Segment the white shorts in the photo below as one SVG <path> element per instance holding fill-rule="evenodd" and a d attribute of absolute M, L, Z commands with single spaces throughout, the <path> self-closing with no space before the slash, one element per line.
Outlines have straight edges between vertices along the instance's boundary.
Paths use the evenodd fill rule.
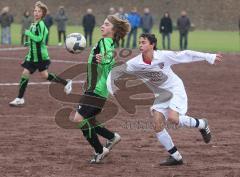
<path fill-rule="evenodd" d="M 166 120 L 168 117 L 168 112 L 169 108 L 177 112 L 181 115 L 185 115 L 187 111 L 188 107 L 188 101 L 186 92 L 184 86 L 182 82 L 181 81 L 178 85 L 173 88 L 166 89 L 172 93 L 172 97 L 169 101 L 163 102 L 159 101 L 158 98 L 156 98 L 153 105 L 150 109 L 151 109 L 151 113 L 154 109 L 155 110 L 162 113 L 165 117 Z"/>

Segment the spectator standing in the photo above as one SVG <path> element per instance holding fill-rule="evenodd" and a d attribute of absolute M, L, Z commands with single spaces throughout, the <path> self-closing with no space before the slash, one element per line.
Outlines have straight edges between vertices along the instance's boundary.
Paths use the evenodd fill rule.
<path fill-rule="evenodd" d="M 10 27 L 13 21 L 13 17 L 9 12 L 9 7 L 7 6 L 3 8 L 0 16 L 0 21 L 2 30 L 1 31 L 1 40 L 2 44 L 5 44 L 10 45 L 11 43 L 11 32 Z"/>
<path fill-rule="evenodd" d="M 32 17 L 30 16 L 30 12 L 27 10 L 26 10 L 23 15 L 22 19 L 21 23 L 22 22 L 21 37 L 21 45 L 23 45 L 28 42 L 28 36 L 27 36 L 23 33 L 25 33 L 25 30 L 29 29 L 31 25 L 31 24 L 33 21 Z"/>
<path fill-rule="evenodd" d="M 63 39 L 65 42 L 66 36 L 66 23 L 68 19 L 65 13 L 65 11 L 64 6 L 60 6 L 57 14 L 55 20 L 57 24 L 58 36 L 58 45 L 61 46 L 62 44 L 61 40 L 61 36 L 63 35 Z"/>
<path fill-rule="evenodd" d="M 144 34 L 145 33 L 151 33 L 152 28 L 154 23 L 153 18 L 150 12 L 149 8 L 144 8 L 144 15 L 142 17 L 141 22 L 141 26 Z"/>
<path fill-rule="evenodd" d="M 53 24 L 53 18 L 50 13 L 50 11 L 48 11 L 44 19 L 44 21 L 45 25 L 48 30 L 48 34 L 46 40 L 46 45 L 48 45 L 50 33 L 50 29 Z"/>
<path fill-rule="evenodd" d="M 133 39 L 132 48 L 136 48 L 137 44 L 136 45 L 137 41 L 137 31 L 140 26 L 141 20 L 141 16 L 138 14 L 137 9 L 136 7 L 133 7 L 131 11 L 127 16 L 127 20 L 128 20 L 131 26 L 131 30 L 128 34 L 126 47 L 129 48 L 130 46 L 130 40 L 133 35 Z"/>
<path fill-rule="evenodd" d="M 87 13 L 88 14 L 84 15 L 82 22 L 84 30 L 84 34 L 86 39 L 86 42 L 89 38 L 89 42 L 90 43 L 87 42 L 91 48 L 92 44 L 92 35 L 95 27 L 96 21 L 95 22 L 95 17 L 92 13 L 92 9 L 88 8 L 90 9 L 87 9 Z"/>
<path fill-rule="evenodd" d="M 240 17 L 239 15 L 239 20 L 238 24 L 239 30 L 239 36 L 240 34 Z"/>
<path fill-rule="evenodd" d="M 116 13 L 116 11 L 114 7 L 110 7 L 109 10 L 109 15 L 115 15 Z"/>
<path fill-rule="evenodd" d="M 181 13 L 181 17 L 178 18 L 177 23 L 177 27 L 179 31 L 180 37 L 180 50 L 186 50 L 188 45 L 188 34 L 191 24 L 190 20 L 187 16 L 187 15 L 186 11 L 182 11 Z"/>
<path fill-rule="evenodd" d="M 127 13 L 124 12 L 124 8 L 123 7 L 119 7 L 118 10 L 118 12 L 114 15 L 116 15 L 121 19 L 127 19 Z"/>
<path fill-rule="evenodd" d="M 170 50 L 171 42 L 172 25 L 172 21 L 168 12 L 166 12 L 162 18 L 161 18 L 159 27 L 159 31 L 162 35 L 162 45 L 163 49 L 166 49 L 165 44 L 165 39 L 167 36 L 167 49 Z"/>

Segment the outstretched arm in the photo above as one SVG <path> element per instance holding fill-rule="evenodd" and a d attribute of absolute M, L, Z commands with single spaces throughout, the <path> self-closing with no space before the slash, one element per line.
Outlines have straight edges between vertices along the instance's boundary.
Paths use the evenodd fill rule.
<path fill-rule="evenodd" d="M 43 40 L 45 27 L 44 23 L 42 23 L 44 22 L 40 23 L 37 29 L 38 30 L 38 34 L 37 35 L 33 34 L 30 30 L 26 30 L 25 33 L 25 35 L 29 37 L 31 39 L 36 42 L 41 42 Z"/>
<path fill-rule="evenodd" d="M 217 63 L 221 61 L 222 61 L 223 58 L 221 54 L 214 54 L 198 52 L 189 50 L 185 50 L 185 51 L 178 52 L 166 51 L 163 56 L 166 60 L 168 62 L 172 65 L 173 64 L 183 63 L 187 63 L 199 61 L 206 61 L 210 63 L 211 64 Z"/>

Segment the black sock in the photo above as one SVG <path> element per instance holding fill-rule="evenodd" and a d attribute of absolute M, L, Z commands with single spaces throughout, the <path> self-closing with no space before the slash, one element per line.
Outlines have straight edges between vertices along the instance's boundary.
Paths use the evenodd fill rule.
<path fill-rule="evenodd" d="M 25 76 L 21 76 L 20 82 L 19 85 L 19 91 L 18 98 L 23 98 L 26 88 L 27 87 L 29 78 Z"/>
<path fill-rule="evenodd" d="M 196 124 L 195 127 L 198 127 L 199 125 L 199 120 L 195 118 L 194 119 L 196 120 Z"/>
<path fill-rule="evenodd" d="M 103 127 L 99 126 L 95 127 L 95 129 L 96 133 L 109 140 L 113 139 L 115 135 L 114 134 L 114 133 Z"/>
<path fill-rule="evenodd" d="M 49 73 L 48 76 L 47 80 L 54 82 L 63 84 L 64 86 L 67 85 L 68 82 L 64 79 L 63 79 L 56 75 L 52 73 Z"/>
<path fill-rule="evenodd" d="M 167 151 L 171 154 L 175 154 L 173 153 L 177 152 L 177 148 L 175 146 L 171 149 Z"/>
<path fill-rule="evenodd" d="M 99 135 L 109 140 L 113 139 L 115 135 L 114 134 L 114 133 L 105 128 L 100 125 L 102 124 L 97 121 L 95 116 L 93 116 L 93 117 L 89 119 L 89 123 L 93 126 L 95 127 L 95 132 Z"/>
<path fill-rule="evenodd" d="M 100 153 L 100 155 L 103 151 L 103 147 L 99 140 L 94 128 L 82 128 L 82 131 L 84 136 L 92 147 L 94 148 L 96 153 Z"/>

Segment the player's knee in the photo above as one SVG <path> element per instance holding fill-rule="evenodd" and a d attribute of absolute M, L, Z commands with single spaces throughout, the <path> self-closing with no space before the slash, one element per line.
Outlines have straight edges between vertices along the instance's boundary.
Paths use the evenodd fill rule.
<path fill-rule="evenodd" d="M 28 70 L 24 69 L 22 73 L 22 76 L 29 77 L 30 76 L 30 72 Z"/>
<path fill-rule="evenodd" d="M 164 128 L 164 126 L 160 124 L 156 124 L 155 122 L 154 126 L 154 130 L 157 134 L 157 132 L 161 132 Z"/>
<path fill-rule="evenodd" d="M 43 79 L 47 79 L 48 77 L 48 73 L 43 72 L 42 74 L 41 72 L 41 76 Z"/>
<path fill-rule="evenodd" d="M 168 117 L 168 121 L 173 124 L 178 125 L 179 120 L 178 117 L 177 117 L 173 115 L 169 114 Z"/>
<path fill-rule="evenodd" d="M 77 111 L 74 117 L 72 117 L 68 118 L 73 122 L 81 123 L 83 120 L 83 118 Z"/>
<path fill-rule="evenodd" d="M 155 132 L 159 132 L 163 130 L 164 128 L 165 119 L 163 114 L 157 111 L 153 111 L 154 119 L 154 124 L 153 129 L 154 127 Z"/>
<path fill-rule="evenodd" d="M 165 125 L 163 121 L 160 119 L 156 119 L 154 122 L 154 127 L 153 125 L 155 132 L 159 132 L 163 130 Z"/>

